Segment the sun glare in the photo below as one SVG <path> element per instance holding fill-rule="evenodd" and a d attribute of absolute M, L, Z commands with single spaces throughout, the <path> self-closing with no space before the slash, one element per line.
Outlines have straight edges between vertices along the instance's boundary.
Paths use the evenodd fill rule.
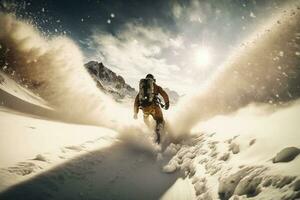
<path fill-rule="evenodd" d="M 196 58 L 197 64 L 198 64 L 203 67 L 208 66 L 211 62 L 211 54 L 210 49 L 206 47 L 201 47 L 203 48 L 198 49 L 195 56 L 196 56 Z"/>

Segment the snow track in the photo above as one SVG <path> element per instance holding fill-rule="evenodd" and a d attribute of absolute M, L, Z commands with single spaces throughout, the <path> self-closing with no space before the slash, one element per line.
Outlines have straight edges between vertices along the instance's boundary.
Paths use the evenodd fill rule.
<path fill-rule="evenodd" d="M 85 153 L 30 179 L 12 187 L 0 194 L 0 199 L 77 199 L 157 199 L 162 196 L 167 189 L 175 182 L 178 176 L 161 173 L 160 166 L 156 161 L 156 156 L 144 152 L 131 149 L 119 141 L 108 147 L 100 150 L 85 152 Z M 20 176 L 25 175 L 37 164 L 28 164 L 20 163 L 15 167 L 6 169 L 10 173 L 15 173 Z M 67 147 L 68 151 L 78 151 L 82 148 L 71 148 Z"/>

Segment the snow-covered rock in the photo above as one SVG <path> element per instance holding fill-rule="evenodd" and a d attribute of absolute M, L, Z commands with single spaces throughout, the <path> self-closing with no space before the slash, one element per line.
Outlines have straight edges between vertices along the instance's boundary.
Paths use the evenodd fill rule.
<path fill-rule="evenodd" d="M 288 147 L 286 148 L 285 148 L 278 153 L 276 155 L 273 159 L 273 163 L 282 162 L 287 162 L 291 161 L 297 156 L 300 154 L 300 149 L 295 147 Z"/>

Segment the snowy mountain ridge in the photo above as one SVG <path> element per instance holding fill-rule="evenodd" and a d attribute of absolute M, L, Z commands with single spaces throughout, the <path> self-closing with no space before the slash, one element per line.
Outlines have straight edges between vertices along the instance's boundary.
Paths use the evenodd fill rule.
<path fill-rule="evenodd" d="M 108 68 L 101 62 L 100 63 L 96 61 L 91 61 L 87 63 L 86 62 L 85 66 L 88 71 L 93 78 L 97 83 L 97 85 L 103 92 L 111 94 L 116 100 L 123 99 L 126 97 L 130 98 L 134 98 L 137 93 L 134 88 L 127 84 L 122 76 L 118 75 L 114 72 Z"/>

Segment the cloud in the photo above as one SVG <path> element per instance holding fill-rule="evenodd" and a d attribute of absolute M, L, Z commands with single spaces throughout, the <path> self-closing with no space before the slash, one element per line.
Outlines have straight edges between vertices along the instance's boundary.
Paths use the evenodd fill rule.
<path fill-rule="evenodd" d="M 194 23 L 205 23 L 208 21 L 208 17 L 212 16 L 214 11 L 211 6 L 211 3 L 203 1 L 202 2 L 195 0 L 191 0 L 184 3 L 185 4 L 181 4 L 177 1 L 174 1 L 172 5 L 172 14 L 177 24 L 184 24 L 189 23 L 187 24 Z"/>
<path fill-rule="evenodd" d="M 181 17 L 183 8 L 182 7 L 178 2 L 174 2 L 172 8 L 172 13 L 175 19 L 176 17 L 177 19 Z"/>
<path fill-rule="evenodd" d="M 211 1 L 200 1 L 192 0 L 183 2 L 175 0 L 171 2 L 168 15 L 172 20 L 164 21 L 157 18 L 148 21 L 142 18 L 136 21 L 130 20 L 125 24 L 116 29 L 112 27 L 111 31 L 94 30 L 92 36 L 86 40 L 88 48 L 90 52 L 89 58 L 95 58 L 102 61 L 109 67 L 123 76 L 132 86 L 137 87 L 138 82 L 141 77 L 150 72 L 156 76 L 159 83 L 166 87 L 177 90 L 180 94 L 186 94 L 195 89 L 195 85 L 200 85 L 204 83 L 209 79 L 216 69 L 218 69 L 229 55 L 233 49 L 232 47 L 244 40 L 249 33 L 241 32 L 241 27 L 250 23 L 254 24 L 254 20 L 248 21 L 245 19 L 239 21 L 239 17 L 244 16 L 250 10 L 240 8 L 239 4 L 229 5 L 214 0 L 213 7 Z M 209 49 L 211 54 L 210 62 L 204 68 L 198 60 L 204 57 L 198 54 L 203 49 Z M 233 34 L 233 31 L 240 31 L 239 34 Z M 258 11 L 254 9 L 255 13 L 259 13 Z"/>
<path fill-rule="evenodd" d="M 162 30 L 162 28 L 151 26 L 146 26 L 135 23 L 127 23 L 124 28 L 115 35 L 97 30 L 95 30 L 92 36 L 92 40 L 97 51 L 102 53 L 104 63 L 115 70 L 116 72 L 126 76 L 127 81 L 136 87 L 139 79 L 149 73 L 153 73 L 157 78 L 158 82 L 164 84 L 162 86 L 174 88 L 174 80 L 178 79 L 177 82 L 180 82 L 180 67 L 176 64 L 168 62 L 168 58 L 163 56 L 164 51 L 175 51 L 181 49 L 183 45 L 183 38 L 179 36 L 173 36 L 169 33 Z"/>

